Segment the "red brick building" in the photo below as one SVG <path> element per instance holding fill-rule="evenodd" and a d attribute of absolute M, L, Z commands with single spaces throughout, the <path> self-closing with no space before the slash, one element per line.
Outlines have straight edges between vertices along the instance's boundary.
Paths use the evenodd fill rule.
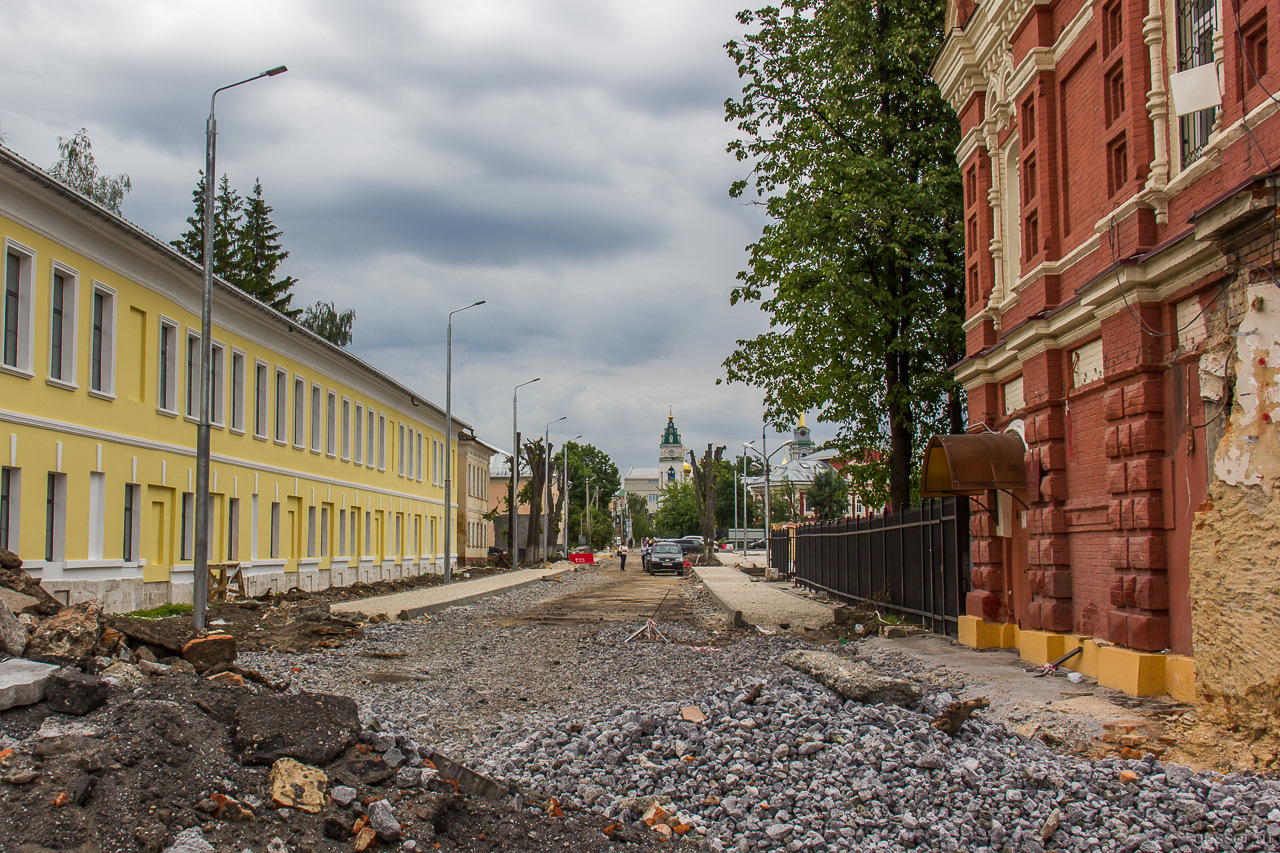
<path fill-rule="evenodd" d="M 973 505 L 973 584 L 964 639 L 974 645 L 1014 645 L 1042 656 L 1091 638 L 1082 666 L 1107 671 L 1118 649 L 1192 656 L 1192 532 L 1214 476 L 1214 454 L 1232 423 L 1232 355 L 1254 282 L 1274 283 L 1276 187 L 1271 166 L 1280 167 L 1280 100 L 1280 65 L 1267 30 L 1280 28 L 1278 0 L 1061 0 L 1057 2 L 948 0 L 947 36 L 932 73 L 961 120 L 962 140 L 956 152 L 963 176 L 966 230 L 967 356 L 955 369 L 968 394 L 969 432 L 1017 430 L 1025 440 L 1026 488 L 1011 498 L 992 491 Z M 1135 692 L 1185 692 L 1190 660 L 1137 654 L 1124 661 L 1120 686 Z M 1211 64 L 1220 80 L 1221 105 L 1177 116 L 1173 74 Z"/>

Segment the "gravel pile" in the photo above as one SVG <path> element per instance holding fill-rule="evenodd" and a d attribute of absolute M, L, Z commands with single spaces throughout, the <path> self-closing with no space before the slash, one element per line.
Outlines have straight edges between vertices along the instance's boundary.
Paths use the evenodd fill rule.
<path fill-rule="evenodd" d="M 853 704 L 779 663 L 786 651 L 809 646 L 795 636 L 728 634 L 686 624 L 663 624 L 669 643 L 621 642 L 640 624 L 544 625 L 505 621 L 544 599 L 596 582 L 589 574 L 437 615 L 427 622 L 371 626 L 365 639 L 308 658 L 320 665 L 292 673 L 295 686 L 355 696 L 371 729 L 432 744 L 484 774 L 520 787 L 519 804 L 540 811 L 553 796 L 567 810 L 581 809 L 631 825 L 655 798 L 692 830 L 687 837 L 714 851 L 928 850 L 933 851 L 1073 851 L 1280 850 L 1280 784 L 1255 777 L 1193 772 L 1150 759 L 1086 761 L 1059 755 L 1043 744 L 975 716 L 954 739 L 932 728 L 929 720 L 966 688 L 964 675 L 943 668 L 925 669 L 912 657 L 882 650 L 860 658 L 891 674 L 908 676 L 925 685 L 927 697 L 913 709 Z M 246 654 L 245 665 L 270 673 L 294 669 L 299 657 Z M 370 667 L 392 665 L 423 678 L 391 684 L 371 678 Z M 683 706 L 698 706 L 706 721 L 683 721 Z M 375 657 L 387 653 L 408 655 L 393 661 Z"/>
<path fill-rule="evenodd" d="M 979 720 L 970 721 L 955 739 L 936 731 L 929 719 L 953 697 L 938 693 L 915 710 L 847 702 L 799 674 L 770 677 L 754 705 L 745 704 L 746 683 L 700 697 L 705 723 L 684 722 L 676 704 L 640 709 L 618 707 L 589 720 L 565 718 L 536 730 L 506 728 L 496 733 L 478 770 L 518 783 L 535 805 L 549 797 L 616 818 L 634 820 L 636 798 L 657 797 L 693 825 L 711 850 L 1015 850 L 1142 850 L 1280 850 L 1280 785 L 1253 777 L 1199 773 L 1150 760 L 1089 762 L 1062 757 L 1041 744 Z"/>

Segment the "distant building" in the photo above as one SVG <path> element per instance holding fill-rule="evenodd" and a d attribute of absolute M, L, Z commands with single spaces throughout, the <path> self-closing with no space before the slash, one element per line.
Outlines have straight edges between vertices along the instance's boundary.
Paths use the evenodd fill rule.
<path fill-rule="evenodd" d="M 669 485 L 685 482 L 689 477 L 691 466 L 685 458 L 685 448 L 674 422 L 673 414 L 669 412 L 669 418 L 658 447 L 658 464 L 655 468 L 635 467 L 628 470 L 623 479 L 624 492 L 643 496 L 650 513 L 655 513 L 660 506 L 662 489 Z"/>
<path fill-rule="evenodd" d="M 460 565 L 486 563 L 489 545 L 493 544 L 492 525 L 485 517 L 490 509 L 491 492 L 490 471 L 492 458 L 502 452 L 471 434 L 461 433 L 457 439 L 457 455 L 458 473 L 454 479 L 454 488 L 458 494 L 454 499 L 460 504 L 457 519 L 458 527 L 455 537 L 457 558 Z"/>

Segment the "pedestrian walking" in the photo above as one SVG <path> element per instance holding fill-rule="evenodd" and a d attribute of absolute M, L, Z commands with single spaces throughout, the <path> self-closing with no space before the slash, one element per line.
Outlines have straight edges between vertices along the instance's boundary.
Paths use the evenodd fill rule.
<path fill-rule="evenodd" d="M 617 554 L 621 562 L 621 571 L 625 572 L 625 568 L 628 552 L 628 548 L 624 541 L 619 547 Z"/>

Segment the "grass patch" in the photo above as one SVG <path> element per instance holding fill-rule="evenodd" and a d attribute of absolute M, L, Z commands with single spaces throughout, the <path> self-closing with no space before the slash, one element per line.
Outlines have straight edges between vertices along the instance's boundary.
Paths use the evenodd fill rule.
<path fill-rule="evenodd" d="M 167 603 L 151 609 L 133 611 L 123 615 L 128 617 L 147 618 L 163 618 L 188 614 L 194 609 L 192 604 L 179 604 Z"/>

